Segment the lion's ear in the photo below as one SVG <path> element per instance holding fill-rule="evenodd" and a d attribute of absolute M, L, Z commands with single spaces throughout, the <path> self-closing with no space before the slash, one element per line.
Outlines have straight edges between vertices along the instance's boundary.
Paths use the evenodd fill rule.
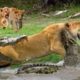
<path fill-rule="evenodd" d="M 65 24 L 66 28 L 69 28 L 71 26 L 69 25 L 71 24 L 67 23 Z"/>

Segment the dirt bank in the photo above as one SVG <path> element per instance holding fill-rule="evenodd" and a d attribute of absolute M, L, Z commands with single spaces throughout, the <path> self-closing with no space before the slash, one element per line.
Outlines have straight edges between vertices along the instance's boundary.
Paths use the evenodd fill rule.
<path fill-rule="evenodd" d="M 56 72 L 52 74 L 34 74 L 36 73 L 28 74 L 23 73 L 25 74 L 18 74 L 20 75 L 15 74 L 17 70 L 18 69 L 9 69 L 11 68 L 5 69 L 1 69 L 0 72 L 0 80 L 80 80 L 80 67 L 79 66 L 77 67 L 67 67 L 63 68 L 60 70 L 59 70 Z"/>

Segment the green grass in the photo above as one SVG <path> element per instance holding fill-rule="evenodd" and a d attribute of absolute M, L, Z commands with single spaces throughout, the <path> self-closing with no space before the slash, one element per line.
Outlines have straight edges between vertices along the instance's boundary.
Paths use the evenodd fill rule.
<path fill-rule="evenodd" d="M 5 29 L 6 30 L 0 29 L 0 37 L 5 37 L 6 36 L 10 37 L 14 37 L 22 35 L 28 35 L 26 36 L 30 35 L 35 34 L 39 32 L 45 27 L 50 24 L 57 22 L 59 22 L 59 20 L 59 19 L 56 19 L 50 17 L 48 18 L 49 17 L 44 17 L 39 14 L 36 15 L 35 13 L 34 15 L 30 15 L 26 18 L 26 22 L 25 20 L 24 23 L 23 27 L 19 32 L 15 32 L 9 28 Z M 44 62 L 42 63 L 47 62 L 57 62 L 62 59 L 61 58 L 59 55 L 52 54 L 41 58 L 32 60 L 34 62 L 42 62 L 40 63 Z M 13 67 L 20 66 L 19 64 L 15 65 L 12 65 Z M 63 21 L 63 19 L 60 19 L 61 21 Z"/>
<path fill-rule="evenodd" d="M 23 35 L 30 35 L 40 32 L 42 29 L 50 24 L 57 22 L 67 21 L 65 20 L 67 19 L 63 20 L 65 19 L 58 19 L 51 17 L 44 17 L 39 14 L 36 15 L 36 14 L 33 15 L 28 15 L 26 19 L 26 21 L 24 21 L 24 24 L 22 29 L 17 32 L 14 32 L 12 29 L 8 28 L 4 30 L 5 29 L 0 29 L 0 37 L 5 37 L 5 36 L 9 37 L 13 37 L 17 36 L 25 34 Z"/>
<path fill-rule="evenodd" d="M 57 54 L 50 54 L 50 55 L 42 57 L 32 59 L 26 62 L 22 63 L 13 64 L 12 63 L 11 68 L 21 67 L 23 65 L 21 64 L 28 63 L 43 63 L 47 62 L 56 63 L 61 60 L 62 60 L 61 56 Z"/>
<path fill-rule="evenodd" d="M 51 62 L 55 63 L 61 60 L 62 60 L 61 56 L 57 54 L 49 54 L 49 55 L 38 58 L 32 59 L 27 62 L 39 63 Z"/>
<path fill-rule="evenodd" d="M 6 37 L 4 36 L 10 37 L 14 37 L 22 35 L 28 35 L 26 36 L 30 35 L 35 34 L 39 32 L 45 27 L 48 25 L 53 24 L 51 23 L 62 22 L 66 22 L 70 20 L 71 19 L 65 18 L 69 16 L 69 15 L 73 15 L 72 14 L 80 11 L 80 8 L 78 7 L 74 7 L 74 5 L 72 9 L 72 6 L 69 10 L 68 8 L 69 12 L 65 13 L 62 18 L 61 16 L 55 17 L 51 16 L 49 17 L 45 17 L 38 13 L 39 14 L 28 15 L 26 16 L 24 22 L 23 20 L 24 23 L 23 28 L 17 32 L 15 32 L 9 28 L 5 29 L 6 30 L 0 29 L 0 37 Z M 47 56 L 37 59 L 31 60 L 34 62 L 50 62 L 48 61 L 53 62 L 57 62 L 62 59 L 61 58 L 60 56 L 55 54 L 50 54 L 52 55 Z M 76 18 L 76 20 L 80 20 L 80 18 Z M 73 20 L 75 20 L 74 18 Z"/>

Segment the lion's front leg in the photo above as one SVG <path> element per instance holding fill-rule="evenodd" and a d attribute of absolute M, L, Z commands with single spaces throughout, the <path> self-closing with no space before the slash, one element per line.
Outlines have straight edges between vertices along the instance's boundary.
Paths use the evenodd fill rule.
<path fill-rule="evenodd" d="M 66 52 L 64 47 L 61 42 L 56 40 L 55 42 L 53 41 L 51 41 L 50 49 L 51 51 L 56 53 L 60 55 L 62 55 L 60 56 L 64 59 Z"/>
<path fill-rule="evenodd" d="M 0 53 L 3 54 L 3 55 L 8 57 L 12 59 L 13 60 L 19 61 L 20 59 L 19 60 L 19 55 L 16 51 L 12 46 L 2 46 L 4 47 L 0 47 Z"/>

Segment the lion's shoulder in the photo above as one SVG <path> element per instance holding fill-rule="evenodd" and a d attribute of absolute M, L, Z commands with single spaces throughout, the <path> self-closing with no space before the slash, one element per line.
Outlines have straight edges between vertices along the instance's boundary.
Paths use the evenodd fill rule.
<path fill-rule="evenodd" d="M 49 33 L 54 32 L 58 33 L 56 32 L 62 30 L 65 26 L 65 24 L 63 23 L 54 23 L 56 24 L 52 24 L 48 26 L 43 29 L 43 32 L 48 32 Z"/>

